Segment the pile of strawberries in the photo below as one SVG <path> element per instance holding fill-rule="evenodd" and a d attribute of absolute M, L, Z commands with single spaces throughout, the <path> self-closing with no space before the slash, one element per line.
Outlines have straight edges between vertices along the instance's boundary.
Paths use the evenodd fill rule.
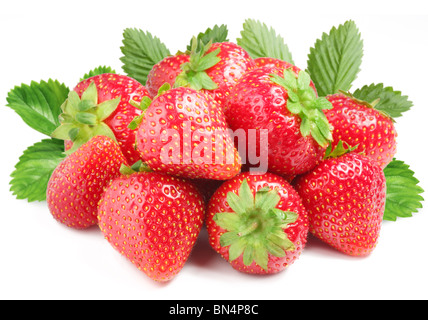
<path fill-rule="evenodd" d="M 237 270 L 248 273 L 265 274 L 280 272 L 297 260 L 305 247 L 310 233 L 347 255 L 362 256 L 370 254 L 377 245 L 386 202 L 386 183 L 384 168 L 392 161 L 396 151 L 396 132 L 392 118 L 374 107 L 375 103 L 359 100 L 345 91 L 320 97 L 309 73 L 282 59 L 266 57 L 253 58 L 241 45 L 228 41 L 198 43 L 195 38 L 189 50 L 165 57 L 151 67 L 144 85 L 128 75 L 102 72 L 88 77 L 77 84 L 61 107 L 60 124 L 50 136 L 64 141 L 66 156 L 53 171 L 47 186 L 46 199 L 49 210 L 55 219 L 71 228 L 82 229 L 98 226 L 108 242 L 139 269 L 155 281 L 168 281 L 174 278 L 184 266 L 198 238 L 202 227 L 206 228 L 211 246 Z"/>

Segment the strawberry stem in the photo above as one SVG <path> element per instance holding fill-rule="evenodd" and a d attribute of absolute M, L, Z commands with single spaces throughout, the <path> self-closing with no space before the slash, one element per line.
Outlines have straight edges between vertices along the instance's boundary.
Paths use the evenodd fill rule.
<path fill-rule="evenodd" d="M 238 196 L 232 192 L 227 193 L 227 201 L 233 212 L 221 212 L 216 214 L 213 218 L 217 225 L 227 231 L 220 238 L 220 246 L 229 246 L 229 260 L 232 261 L 242 255 L 244 264 L 248 266 L 255 262 L 262 268 L 267 271 L 268 266 L 268 254 L 278 257 L 283 257 L 285 254 L 285 250 L 295 250 L 293 243 L 288 239 L 284 230 L 288 224 L 296 221 L 298 216 L 296 213 L 283 211 L 274 207 L 280 202 L 280 197 L 276 189 L 263 188 L 258 190 L 254 196 L 245 178 L 240 187 Z"/>
<path fill-rule="evenodd" d="M 120 102 L 120 97 L 115 99 L 105 101 L 98 104 L 98 95 L 97 88 L 94 82 L 91 82 L 80 98 L 76 91 L 70 91 L 67 99 L 61 106 L 62 112 L 59 117 L 61 124 L 55 129 L 51 135 L 54 138 L 65 140 L 71 140 L 73 143 L 73 147 L 66 151 L 66 154 L 70 154 L 93 137 L 99 135 L 103 135 L 109 137 L 115 141 L 116 139 L 113 132 L 103 121 L 111 115 L 116 109 Z"/>
<path fill-rule="evenodd" d="M 318 97 L 313 89 L 310 85 L 311 81 L 309 74 L 302 70 L 296 75 L 292 68 L 285 69 L 282 77 L 276 74 L 271 74 L 271 81 L 281 86 L 287 90 L 288 97 L 287 108 L 291 113 L 299 116 L 302 120 L 300 128 L 300 131 L 303 136 L 311 135 L 321 147 L 327 147 L 332 138 L 331 127 L 323 111 L 325 109 L 331 109 L 332 105 L 326 98 Z"/>
<path fill-rule="evenodd" d="M 217 89 L 218 85 L 207 75 L 206 70 L 216 65 L 221 59 L 217 56 L 220 52 L 220 48 L 210 52 L 206 53 L 210 48 L 212 44 L 211 41 L 205 45 L 203 43 L 200 39 L 200 50 L 197 49 L 197 38 L 193 36 L 189 62 L 183 63 L 181 66 L 182 72 L 178 75 L 174 84 L 174 88 L 181 87 L 189 87 L 198 90 L 204 89 L 211 90 Z"/>
<path fill-rule="evenodd" d="M 259 223 L 257 221 L 253 221 L 247 228 L 243 230 L 238 233 L 239 236 L 245 236 L 252 233 L 253 232 L 259 227 Z"/>

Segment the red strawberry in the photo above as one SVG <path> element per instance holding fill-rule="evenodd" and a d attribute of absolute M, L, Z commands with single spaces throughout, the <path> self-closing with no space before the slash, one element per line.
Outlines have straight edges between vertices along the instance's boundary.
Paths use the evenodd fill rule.
<path fill-rule="evenodd" d="M 141 101 L 142 97 L 149 95 L 145 87 L 135 80 L 126 76 L 114 74 L 102 74 L 81 81 L 70 94 L 68 98 L 62 107 L 63 112 L 60 117 L 62 125 L 51 135 L 56 138 L 65 140 L 66 149 L 71 153 L 94 136 L 99 135 L 104 135 L 116 140 L 129 163 L 134 163 L 139 160 L 139 155 L 135 148 L 135 133 L 128 128 L 129 123 L 137 116 L 141 114 L 141 110 L 132 106 L 129 102 L 130 100 Z"/>
<path fill-rule="evenodd" d="M 310 172 L 296 178 L 293 184 L 303 200 L 304 205 L 308 211 L 311 233 L 338 250 L 348 255 L 357 256 L 368 255 L 376 246 L 381 228 L 386 196 L 386 188 L 385 179 L 382 169 L 365 156 L 357 153 L 352 152 L 335 158 L 330 158 L 325 160 L 318 166 Z"/>
<path fill-rule="evenodd" d="M 257 67 L 271 67 L 279 69 L 283 71 L 290 68 L 295 72 L 296 76 L 298 76 L 298 75 L 301 70 L 301 69 L 294 65 L 286 61 L 275 58 L 265 57 L 255 58 L 254 61 Z M 311 79 L 310 85 L 316 93 L 316 89 L 315 85 Z"/>
<path fill-rule="evenodd" d="M 221 59 L 217 64 L 205 71 L 210 78 L 217 84 L 218 88 L 212 91 L 220 102 L 224 102 L 224 100 L 229 94 L 231 89 L 246 72 L 255 68 L 255 64 L 253 60 L 245 50 L 236 44 L 231 42 L 224 42 L 220 43 L 213 43 L 211 47 L 208 49 L 207 54 L 214 52 L 220 48 L 219 54 L 216 56 Z"/>
<path fill-rule="evenodd" d="M 345 142 L 351 146 L 357 146 L 356 151 L 364 154 L 370 158 L 383 168 L 392 160 L 396 152 L 396 138 L 397 134 L 395 129 L 393 120 L 388 116 L 380 111 L 375 109 L 371 104 L 354 98 L 350 95 L 341 93 L 340 94 L 330 95 L 326 98 L 332 103 L 333 108 L 325 113 L 328 120 L 334 128 L 332 132 L 333 138 L 333 147 L 335 147 L 340 140 Z"/>
<path fill-rule="evenodd" d="M 229 94 L 230 90 L 245 73 L 255 67 L 254 61 L 245 50 L 236 44 L 231 42 L 209 43 L 205 46 L 201 45 L 199 49 L 195 39 L 193 40 L 189 61 L 181 65 L 182 72 L 176 77 L 175 87 L 182 86 L 189 87 L 197 90 L 201 90 L 214 95 L 215 100 L 221 104 L 223 104 L 226 97 Z"/>
<path fill-rule="evenodd" d="M 291 67 L 285 70 L 269 67 L 260 67 L 246 73 L 238 82 L 232 90 L 225 104 L 225 113 L 227 122 L 233 131 L 244 129 L 247 133 L 247 139 L 251 138 L 251 130 L 256 131 L 256 141 L 248 141 L 248 145 L 257 146 L 255 153 L 259 155 L 265 154 L 268 159 L 259 159 L 268 163 L 269 170 L 280 175 L 289 176 L 300 174 L 313 168 L 320 162 L 331 138 L 330 126 L 323 112 L 324 109 L 331 108 L 331 104 L 324 98 L 318 98 L 316 92 L 311 86 L 311 79 L 305 71 L 299 71 L 298 76 Z M 267 133 L 267 143 L 259 143 L 263 132 Z M 246 160 L 251 161 L 255 154 L 249 153 Z"/>
<path fill-rule="evenodd" d="M 155 97 L 163 84 L 169 83 L 171 87 L 174 85 L 176 78 L 182 71 L 180 67 L 182 64 L 189 61 L 189 54 L 178 54 L 173 56 L 169 56 L 160 61 L 159 63 L 155 64 L 148 74 L 147 76 L 146 87 L 149 93 L 151 98 Z"/>
<path fill-rule="evenodd" d="M 126 164 L 126 159 L 123 155 L 117 143 L 110 138 L 103 136 L 96 136 L 65 158 L 54 171 L 50 178 L 47 188 L 47 203 L 50 211 L 55 219 L 71 228 L 80 229 L 84 229 L 97 224 L 97 205 L 105 186 L 114 178 L 120 175 L 120 168 L 122 164 Z"/>
<path fill-rule="evenodd" d="M 222 184 L 209 201 L 207 212 L 206 223 L 210 244 L 225 259 L 229 261 L 234 268 L 242 272 L 265 274 L 275 273 L 283 270 L 298 259 L 306 243 L 308 228 L 307 214 L 298 194 L 285 179 L 271 173 L 259 174 L 252 174 L 245 172 Z"/>
<path fill-rule="evenodd" d="M 264 57 L 262 57 L 254 59 L 254 61 L 257 67 L 275 67 L 281 69 L 286 69 L 291 68 L 296 69 L 297 73 L 301 70 L 297 68 L 297 67 L 290 63 L 276 58 Z"/>
<path fill-rule="evenodd" d="M 137 148 L 144 162 L 154 171 L 163 172 L 174 175 L 195 179 L 205 179 L 226 180 L 239 173 L 241 164 L 239 155 L 229 134 L 223 112 L 217 103 L 208 95 L 190 88 L 180 87 L 164 91 L 152 101 L 148 98 L 143 99 L 143 109 L 147 108 L 139 119 L 140 123 L 137 130 Z"/>
<path fill-rule="evenodd" d="M 100 202 L 98 215 L 99 227 L 110 244 L 138 268 L 151 278 L 158 281 L 168 281 L 175 277 L 183 267 L 196 241 L 202 226 L 204 218 L 204 202 L 202 197 L 194 186 L 183 179 L 164 174 L 149 172 L 139 172 L 128 175 L 124 175 L 112 181 L 106 189 Z"/>

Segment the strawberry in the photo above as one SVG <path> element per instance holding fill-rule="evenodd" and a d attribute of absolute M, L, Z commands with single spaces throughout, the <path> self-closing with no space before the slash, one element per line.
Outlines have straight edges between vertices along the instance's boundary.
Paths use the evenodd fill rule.
<path fill-rule="evenodd" d="M 286 61 L 280 59 L 267 57 L 262 57 L 254 59 L 257 68 L 258 67 L 273 67 L 282 70 L 282 72 L 286 69 L 292 68 L 297 77 L 301 69 L 294 65 Z M 312 89 L 316 92 L 316 89 L 315 85 L 311 79 L 310 85 Z"/>
<path fill-rule="evenodd" d="M 333 148 L 337 145 L 338 141 L 346 142 L 349 146 L 357 146 L 356 151 L 364 154 L 370 158 L 383 168 L 392 160 L 396 152 L 396 139 L 397 135 L 392 118 L 380 111 L 375 109 L 373 105 L 355 98 L 351 94 L 341 93 L 327 96 L 327 98 L 334 107 L 326 112 L 326 116 L 330 123 L 335 128 L 332 132 L 333 138 Z"/>
<path fill-rule="evenodd" d="M 286 69 L 291 68 L 296 69 L 293 71 L 298 71 L 295 73 L 299 73 L 297 72 L 301 70 L 289 62 L 275 58 L 265 57 L 258 57 L 260 58 L 255 58 L 254 61 L 256 65 L 256 67 L 276 67 L 282 69 Z"/>
<path fill-rule="evenodd" d="M 157 95 L 158 91 L 163 84 L 168 83 L 172 86 L 174 85 L 176 78 L 182 71 L 180 67 L 184 63 L 189 61 L 190 56 L 188 54 L 180 53 L 173 56 L 169 56 L 160 61 L 159 63 L 155 64 L 148 74 L 147 76 L 146 87 L 149 93 L 151 98 L 155 97 Z"/>
<path fill-rule="evenodd" d="M 216 101 L 222 104 L 231 89 L 242 75 L 255 67 L 254 61 L 245 50 L 236 44 L 231 42 L 225 42 L 202 44 L 198 47 L 195 37 L 192 42 L 192 48 L 187 58 L 182 54 L 166 58 L 150 72 L 148 79 L 148 84 L 151 88 L 151 92 L 155 92 L 163 84 L 162 81 L 170 83 L 171 86 L 178 87 L 182 86 L 204 91 L 213 95 Z M 169 65 L 165 69 L 168 75 L 168 79 L 159 75 L 160 80 L 153 81 L 154 75 L 159 73 L 160 66 Z M 180 64 L 181 73 L 177 74 L 177 65 L 182 61 L 186 61 Z M 173 74 L 176 78 L 173 86 L 172 83 Z"/>
<path fill-rule="evenodd" d="M 232 130 L 244 129 L 249 140 L 252 136 L 250 130 L 255 131 L 256 141 L 248 141 L 248 145 L 257 145 L 256 154 L 265 154 L 266 159 L 259 159 L 268 163 L 269 171 L 284 176 L 291 176 L 303 173 L 313 168 L 321 161 L 329 142 L 332 138 L 329 124 L 323 112 L 324 109 L 331 108 L 331 104 L 324 98 L 319 98 L 311 85 L 311 80 L 308 74 L 302 70 L 297 74 L 293 68 L 281 69 L 274 67 L 260 67 L 246 73 L 238 82 L 232 90 L 225 104 L 225 113 L 227 122 Z M 267 143 L 257 143 L 264 131 L 267 136 Z M 247 158 L 250 162 L 254 155 L 248 153 Z"/>
<path fill-rule="evenodd" d="M 218 87 L 212 91 L 219 103 L 223 103 L 225 99 L 229 94 L 231 89 L 246 72 L 255 68 L 255 64 L 253 60 L 245 50 L 233 42 L 223 42 L 219 43 L 213 43 L 206 53 L 207 54 L 219 50 L 219 54 L 216 56 L 221 60 L 216 64 L 205 71 L 206 73 Z"/>
<path fill-rule="evenodd" d="M 125 174 L 111 181 L 100 200 L 98 213 L 99 227 L 107 240 L 115 249 L 128 259 L 139 269 L 152 279 L 158 281 L 168 281 L 174 278 L 184 266 L 196 241 L 203 224 L 205 210 L 203 198 L 192 184 L 181 178 L 153 172 L 137 172 L 129 174 Z"/>
<path fill-rule="evenodd" d="M 55 219 L 71 228 L 80 229 L 85 229 L 97 223 L 97 205 L 105 186 L 113 179 L 120 175 L 120 168 L 122 164 L 127 164 L 126 159 L 122 153 L 117 143 L 108 137 L 102 136 L 97 136 L 92 138 L 67 157 L 56 167 L 51 176 L 47 188 L 47 202 L 49 210 Z"/>
<path fill-rule="evenodd" d="M 132 106 L 129 102 L 131 99 L 135 101 L 141 101 L 142 97 L 149 95 L 147 89 L 137 81 L 129 77 L 115 74 L 102 74 L 81 81 L 70 93 L 68 98 L 62 106 L 63 113 L 60 116 L 61 125 L 53 132 L 52 137 L 64 140 L 68 155 L 94 136 L 99 135 L 105 135 L 117 141 L 122 151 L 129 163 L 135 163 L 140 159 L 138 153 L 135 149 L 135 133 L 128 128 L 129 123 L 137 116 L 141 114 L 141 110 Z"/>
<path fill-rule="evenodd" d="M 364 256 L 373 251 L 378 241 L 385 204 L 386 194 L 385 176 L 381 168 L 364 155 L 355 152 L 351 152 L 341 155 L 339 151 L 338 156 L 328 158 L 311 171 L 294 179 L 293 184 L 303 200 L 304 205 L 308 211 L 310 232 L 314 235 L 339 251 L 352 256 Z"/>
<path fill-rule="evenodd" d="M 171 89 L 168 84 L 161 89 L 159 95 L 152 100 L 144 97 L 141 106 L 145 113 L 137 119 L 134 128 L 138 125 L 136 136 L 137 140 L 137 149 L 140 153 L 143 160 L 154 171 L 195 179 L 205 179 L 226 180 L 239 173 L 241 164 L 239 155 L 229 134 L 223 113 L 220 107 L 211 96 L 190 88 L 181 87 Z"/>
<path fill-rule="evenodd" d="M 268 274 L 280 272 L 297 260 L 305 246 L 308 232 L 308 225 L 307 214 L 299 195 L 285 179 L 272 173 L 252 174 L 245 172 L 222 184 L 213 195 L 208 204 L 206 223 L 210 244 L 222 257 L 231 263 L 232 267 L 242 272 L 261 274 Z"/>

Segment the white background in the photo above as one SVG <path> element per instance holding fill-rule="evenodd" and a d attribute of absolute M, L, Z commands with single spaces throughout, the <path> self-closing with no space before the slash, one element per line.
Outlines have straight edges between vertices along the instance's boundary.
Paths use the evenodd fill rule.
<path fill-rule="evenodd" d="M 398 142 L 397 157 L 410 165 L 426 191 L 428 176 L 423 152 L 426 147 L 427 95 L 428 12 L 422 1 L 291 1 L 212 1 L 151 1 L 22 1 L 0 1 L 0 131 L 1 141 L 0 192 L 1 198 L 0 221 L 0 299 L 428 299 L 428 254 L 427 245 L 428 211 L 424 208 L 410 218 L 384 223 L 377 249 L 367 258 L 352 258 L 335 251 L 311 237 L 299 260 L 282 273 L 270 276 L 255 276 L 239 273 L 211 249 L 203 232 L 188 262 L 176 278 L 167 284 L 155 283 L 118 254 L 103 238 L 98 228 L 84 231 L 72 230 L 55 222 L 44 203 L 29 203 L 25 200 L 16 200 L 9 190 L 10 174 L 24 149 L 45 137 L 26 126 L 15 112 L 5 106 L 7 93 L 16 85 L 55 78 L 72 88 L 83 74 L 100 65 L 108 65 L 121 72 L 120 51 L 123 30 L 128 27 L 147 30 L 161 39 L 172 52 L 183 50 L 192 36 L 216 24 L 228 24 L 229 39 L 235 42 L 246 18 L 260 19 L 284 37 L 298 66 L 305 69 L 309 49 L 322 34 L 352 18 L 361 31 L 365 50 L 361 72 L 352 89 L 368 84 L 381 82 L 403 92 L 414 102 L 413 109 L 397 120 Z"/>

